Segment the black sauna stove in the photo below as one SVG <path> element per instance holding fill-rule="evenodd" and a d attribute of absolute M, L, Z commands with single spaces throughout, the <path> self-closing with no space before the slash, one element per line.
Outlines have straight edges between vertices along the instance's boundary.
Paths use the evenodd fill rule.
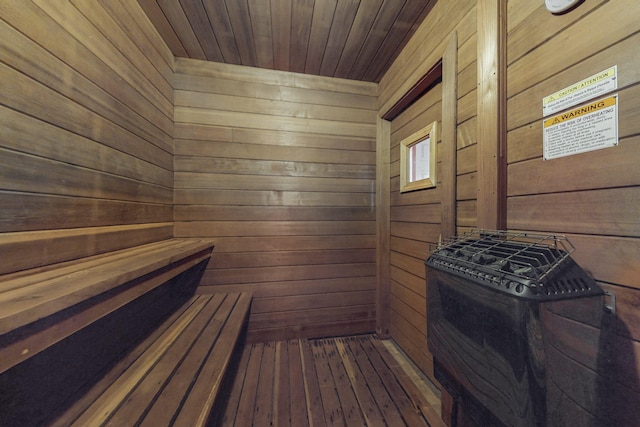
<path fill-rule="evenodd" d="M 562 367 L 555 366 L 551 370 L 545 352 L 545 307 L 552 305 L 568 317 L 578 317 L 597 326 L 603 310 L 604 292 L 595 282 L 570 256 L 574 248 L 567 239 L 561 236 L 477 230 L 439 245 L 426 260 L 427 287 L 428 346 L 434 357 L 434 376 L 461 407 L 467 421 L 479 426 L 538 426 L 571 425 L 570 420 L 562 420 L 562 414 L 553 413 L 547 390 L 551 372 L 561 372 Z M 456 424 L 456 411 L 452 415 L 452 424 Z"/>

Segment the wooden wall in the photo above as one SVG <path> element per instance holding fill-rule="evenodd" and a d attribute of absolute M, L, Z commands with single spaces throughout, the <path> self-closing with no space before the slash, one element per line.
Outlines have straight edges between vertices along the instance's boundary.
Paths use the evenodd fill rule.
<path fill-rule="evenodd" d="M 175 85 L 175 236 L 212 237 L 216 239 L 214 254 L 201 283 L 201 292 L 238 289 L 254 291 L 254 296 L 249 323 L 249 339 L 258 340 L 340 335 L 373 331 L 375 327 L 375 219 L 374 199 L 376 114 L 376 85 L 365 83 L 210 63 L 196 60 L 177 59 Z"/>
<path fill-rule="evenodd" d="M 640 43 L 639 8 L 636 0 L 588 0 L 566 15 L 554 16 L 545 11 L 544 1 L 510 0 L 508 10 L 508 193 L 507 212 L 508 228 L 567 234 L 576 249 L 573 256 L 603 287 L 616 295 L 616 316 L 608 316 L 600 329 L 563 318 L 554 318 L 554 325 L 564 333 L 553 356 L 571 364 L 573 388 L 568 387 L 555 398 L 564 402 L 565 408 L 586 421 L 583 425 L 591 425 L 594 416 L 606 419 L 606 425 L 635 425 L 640 417 L 640 311 L 637 304 L 640 299 L 640 87 L 640 57 L 637 50 Z M 618 65 L 619 123 L 619 146 L 547 161 L 542 160 L 542 98 L 614 65 Z M 577 338 L 579 343 L 573 353 L 569 347 Z"/>
<path fill-rule="evenodd" d="M 22 0 L 0 2 L 0 182 L 0 274 L 156 240 L 172 236 L 173 166 L 173 91 L 171 84 L 173 57 L 135 2 L 74 0 L 69 1 Z"/>
<path fill-rule="evenodd" d="M 390 168 L 384 177 L 390 189 L 383 199 L 374 202 L 376 118 L 390 109 L 441 57 L 453 34 L 457 35 L 456 154 L 456 224 L 459 232 L 477 225 L 478 147 L 477 0 L 439 1 L 378 85 L 182 60 L 175 60 L 135 2 L 123 0 L 12 0 L 0 4 L 0 274 L 172 236 L 216 237 L 216 250 L 203 281 L 202 291 L 248 289 L 256 292 L 249 329 L 252 338 L 261 340 L 368 332 L 375 328 L 376 230 L 389 244 L 391 336 L 428 375 L 433 371 L 427 347 L 424 257 L 441 232 L 441 199 L 438 188 L 399 195 L 399 140 L 442 114 L 438 87 L 384 129 L 389 129 Z M 573 257 L 606 289 L 616 293 L 616 312 L 601 329 L 567 319 L 554 319 L 569 331 L 565 341 L 578 339 L 588 357 L 576 361 L 593 380 L 582 396 L 566 395 L 563 401 L 608 399 L 595 385 L 606 383 L 609 396 L 625 395 L 625 403 L 640 397 L 640 338 L 638 302 L 640 298 L 640 254 L 639 95 L 640 65 L 636 49 L 640 41 L 636 0 L 586 0 L 572 12 L 554 17 L 545 10 L 543 0 L 509 0 L 507 19 L 507 228 L 568 234 L 577 249 Z M 541 98 L 615 64 L 619 68 L 619 146 L 550 161 L 542 161 Z M 585 414 L 584 405 L 572 410 L 585 416 L 608 416 L 622 426 L 637 405 L 609 405 L 606 413 Z M 376 228 L 374 204 L 389 210 L 389 229 Z M 566 349 L 558 349 L 553 357 L 566 359 Z"/>
<path fill-rule="evenodd" d="M 442 120 L 443 97 L 442 83 L 432 89 L 393 121 L 390 127 L 390 173 L 387 177 L 379 175 L 378 179 L 390 179 L 388 200 L 390 212 L 389 229 L 380 228 L 379 232 L 387 235 L 389 240 L 390 286 L 390 335 L 426 374 L 433 377 L 433 362 L 426 343 L 426 284 L 424 260 L 428 255 L 431 245 L 436 244 L 442 234 L 442 182 L 435 188 L 400 194 L 400 141 L 431 122 Z M 378 106 L 380 115 L 385 113 L 426 73 L 440 60 L 453 35 L 457 35 L 457 65 L 453 73 L 457 74 L 456 99 L 457 117 L 455 124 L 457 139 L 457 165 L 448 165 L 456 169 L 457 180 L 456 222 L 459 229 L 475 226 L 476 216 L 476 90 L 476 14 L 475 1 L 458 1 L 452 2 L 437 2 L 430 14 L 380 83 Z M 442 146 L 438 144 L 438 175 L 442 173 Z"/>
<path fill-rule="evenodd" d="M 426 348 L 426 310 L 425 299 L 426 293 L 424 260 L 429 251 L 429 245 L 437 242 L 441 233 L 441 195 L 438 187 L 405 193 L 400 193 L 400 141 L 432 122 L 441 122 L 442 88 L 441 82 L 416 103 L 391 123 L 391 180 L 390 233 L 390 270 L 391 292 L 390 299 L 391 317 L 390 328 L 391 336 L 407 351 L 421 361 L 427 359 L 427 372 L 431 372 L 430 363 L 431 358 Z M 437 169 L 442 165 L 439 161 Z"/>
<path fill-rule="evenodd" d="M 616 425 L 626 425 L 639 418 L 640 396 L 640 335 L 638 311 L 640 266 L 640 177 L 637 166 L 640 155 L 637 87 L 640 80 L 640 63 L 636 52 L 640 38 L 635 1 L 586 0 L 572 12 L 554 17 L 544 8 L 544 1 L 509 0 L 506 10 L 506 100 L 506 124 L 506 203 L 503 207 L 508 229 L 567 234 L 576 247 L 573 257 L 607 290 L 616 294 L 616 315 L 605 316 L 600 327 L 562 317 L 550 309 L 544 317 L 557 331 L 549 335 L 551 367 L 560 362 L 570 374 L 555 378 L 550 390 L 552 413 L 567 411 L 589 425 L 597 418 L 615 420 Z M 439 58 L 449 35 L 457 30 L 458 40 L 456 137 L 457 141 L 456 222 L 458 233 L 479 225 L 478 196 L 484 190 L 478 164 L 492 148 L 478 143 L 478 128 L 492 117 L 480 117 L 478 98 L 480 8 L 489 1 L 459 1 L 445 8 L 439 3 L 380 83 L 379 113 L 384 115 Z M 390 335 L 429 376 L 432 362 L 426 344 L 425 279 L 423 260 L 428 254 L 428 244 L 439 237 L 437 189 L 400 195 L 398 191 L 398 141 L 415 127 L 429 123 L 438 108 L 425 98 L 391 123 L 390 156 L 389 227 L 377 226 L 389 241 L 390 311 Z M 542 160 L 542 97 L 617 64 L 619 75 L 619 146 L 612 148 L 549 161 Z"/>

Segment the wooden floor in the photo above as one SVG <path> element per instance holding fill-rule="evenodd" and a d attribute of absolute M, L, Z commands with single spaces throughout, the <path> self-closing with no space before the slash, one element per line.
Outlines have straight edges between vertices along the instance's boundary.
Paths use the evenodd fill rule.
<path fill-rule="evenodd" d="M 388 351 L 384 343 L 374 336 L 363 336 L 309 340 L 295 340 L 247 345 L 242 354 L 234 382 L 228 389 L 226 406 L 218 411 L 219 416 L 214 425 L 231 426 L 406 426 L 442 426 L 438 414 L 430 402 L 428 394 L 406 372 L 398 358 Z"/>

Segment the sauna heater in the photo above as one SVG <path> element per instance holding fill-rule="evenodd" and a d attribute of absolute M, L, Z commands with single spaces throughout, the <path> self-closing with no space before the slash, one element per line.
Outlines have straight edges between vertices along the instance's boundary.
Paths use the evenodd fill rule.
<path fill-rule="evenodd" d="M 563 425 L 562 415 L 552 411 L 547 392 L 550 371 L 557 372 L 561 367 L 548 368 L 550 362 L 546 356 L 544 307 L 554 303 L 568 317 L 577 316 L 597 325 L 603 309 L 603 291 L 595 282 L 570 256 L 574 248 L 566 238 L 560 236 L 477 230 L 438 245 L 425 262 L 427 271 L 428 346 L 434 357 L 434 376 L 463 409 L 466 426 L 470 423 L 480 426 L 540 426 Z M 452 424 L 456 424 L 456 411 L 452 412 Z"/>

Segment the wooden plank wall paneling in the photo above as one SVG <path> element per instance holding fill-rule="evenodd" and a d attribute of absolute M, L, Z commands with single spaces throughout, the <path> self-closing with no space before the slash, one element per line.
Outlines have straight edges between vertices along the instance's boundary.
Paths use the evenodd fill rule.
<path fill-rule="evenodd" d="M 629 0 L 608 1 L 588 0 L 568 14 L 553 16 L 545 10 L 543 1 L 510 0 L 508 20 L 508 189 L 507 216 L 509 229 L 567 234 L 576 248 L 573 257 L 606 289 L 616 294 L 617 314 L 605 317 L 606 321 L 598 329 L 560 316 L 552 316 L 555 328 L 564 335 L 553 344 L 555 361 L 574 359 L 569 370 L 575 379 L 561 376 L 553 391 L 556 400 L 563 402 L 561 410 L 581 414 L 590 425 L 596 416 L 609 425 L 631 425 L 637 418 L 629 418 L 630 408 L 638 408 L 640 400 L 640 362 L 637 355 L 640 342 L 637 301 L 640 297 L 640 173 L 638 166 L 640 124 L 640 58 L 637 53 L 640 36 L 637 1 Z M 619 146 L 547 161 L 542 160 L 542 98 L 613 65 L 618 65 L 619 123 Z M 572 395 L 575 389 L 570 383 L 580 377 L 582 396 Z M 578 338 L 580 345 L 571 345 Z"/>
<path fill-rule="evenodd" d="M 426 283 L 424 261 L 430 251 L 430 245 L 438 242 L 442 229 L 442 185 L 430 189 L 400 194 L 399 189 L 400 156 L 399 141 L 435 120 L 442 122 L 442 84 L 438 84 L 391 123 L 390 160 L 390 226 L 388 230 L 390 253 L 390 292 L 391 320 L 390 335 L 418 366 L 433 380 L 433 362 L 426 343 Z M 456 178 L 456 223 L 458 229 L 475 225 L 476 215 L 475 209 L 477 160 L 476 137 L 476 18 L 475 1 L 456 1 L 445 5 L 438 3 L 380 83 L 378 106 L 381 113 L 387 111 L 425 73 L 441 58 L 455 33 L 457 38 L 456 68 L 457 80 L 455 108 L 448 106 L 448 111 L 457 111 L 455 122 L 457 151 Z M 439 150 L 438 169 L 442 170 L 442 150 Z"/>
<path fill-rule="evenodd" d="M 429 245 L 437 242 L 441 233 L 441 192 L 439 187 L 406 193 L 400 193 L 399 173 L 400 169 L 400 141 L 433 121 L 441 122 L 442 92 L 442 84 L 439 83 L 391 123 L 391 180 L 390 251 L 391 335 L 421 367 L 426 373 L 432 373 L 431 357 L 427 349 L 426 338 L 425 266 L 424 260 L 429 251 Z M 437 167 L 441 169 L 440 159 L 442 150 L 438 150 L 439 161 Z M 411 275 L 411 280 L 406 280 L 407 275 Z"/>
<path fill-rule="evenodd" d="M 373 331 L 375 327 L 376 246 L 374 201 L 377 85 L 177 58 L 175 84 L 175 221 L 176 236 L 216 237 L 216 249 L 201 284 L 200 293 L 243 288 L 254 292 L 254 298 L 249 323 L 249 339 L 270 340 L 347 334 Z"/>
<path fill-rule="evenodd" d="M 379 111 L 387 111 L 429 68 L 442 54 L 449 40 L 451 33 L 456 32 L 458 40 L 458 61 L 456 141 L 458 149 L 457 154 L 457 186 L 456 191 L 458 204 L 456 223 L 458 232 L 463 232 L 476 226 L 477 218 L 476 206 L 477 188 L 477 97 L 477 21 L 475 1 L 467 1 L 457 0 L 455 4 L 434 6 L 434 11 L 420 28 L 380 83 L 380 94 L 378 99 Z"/>
<path fill-rule="evenodd" d="M 0 8 L 0 225 L 0 274 L 162 239 L 172 235 L 173 169 L 173 90 L 171 86 L 173 56 L 136 3 L 124 0 L 99 2 L 83 0 L 60 2 L 28 0 L 1 3 Z"/>

